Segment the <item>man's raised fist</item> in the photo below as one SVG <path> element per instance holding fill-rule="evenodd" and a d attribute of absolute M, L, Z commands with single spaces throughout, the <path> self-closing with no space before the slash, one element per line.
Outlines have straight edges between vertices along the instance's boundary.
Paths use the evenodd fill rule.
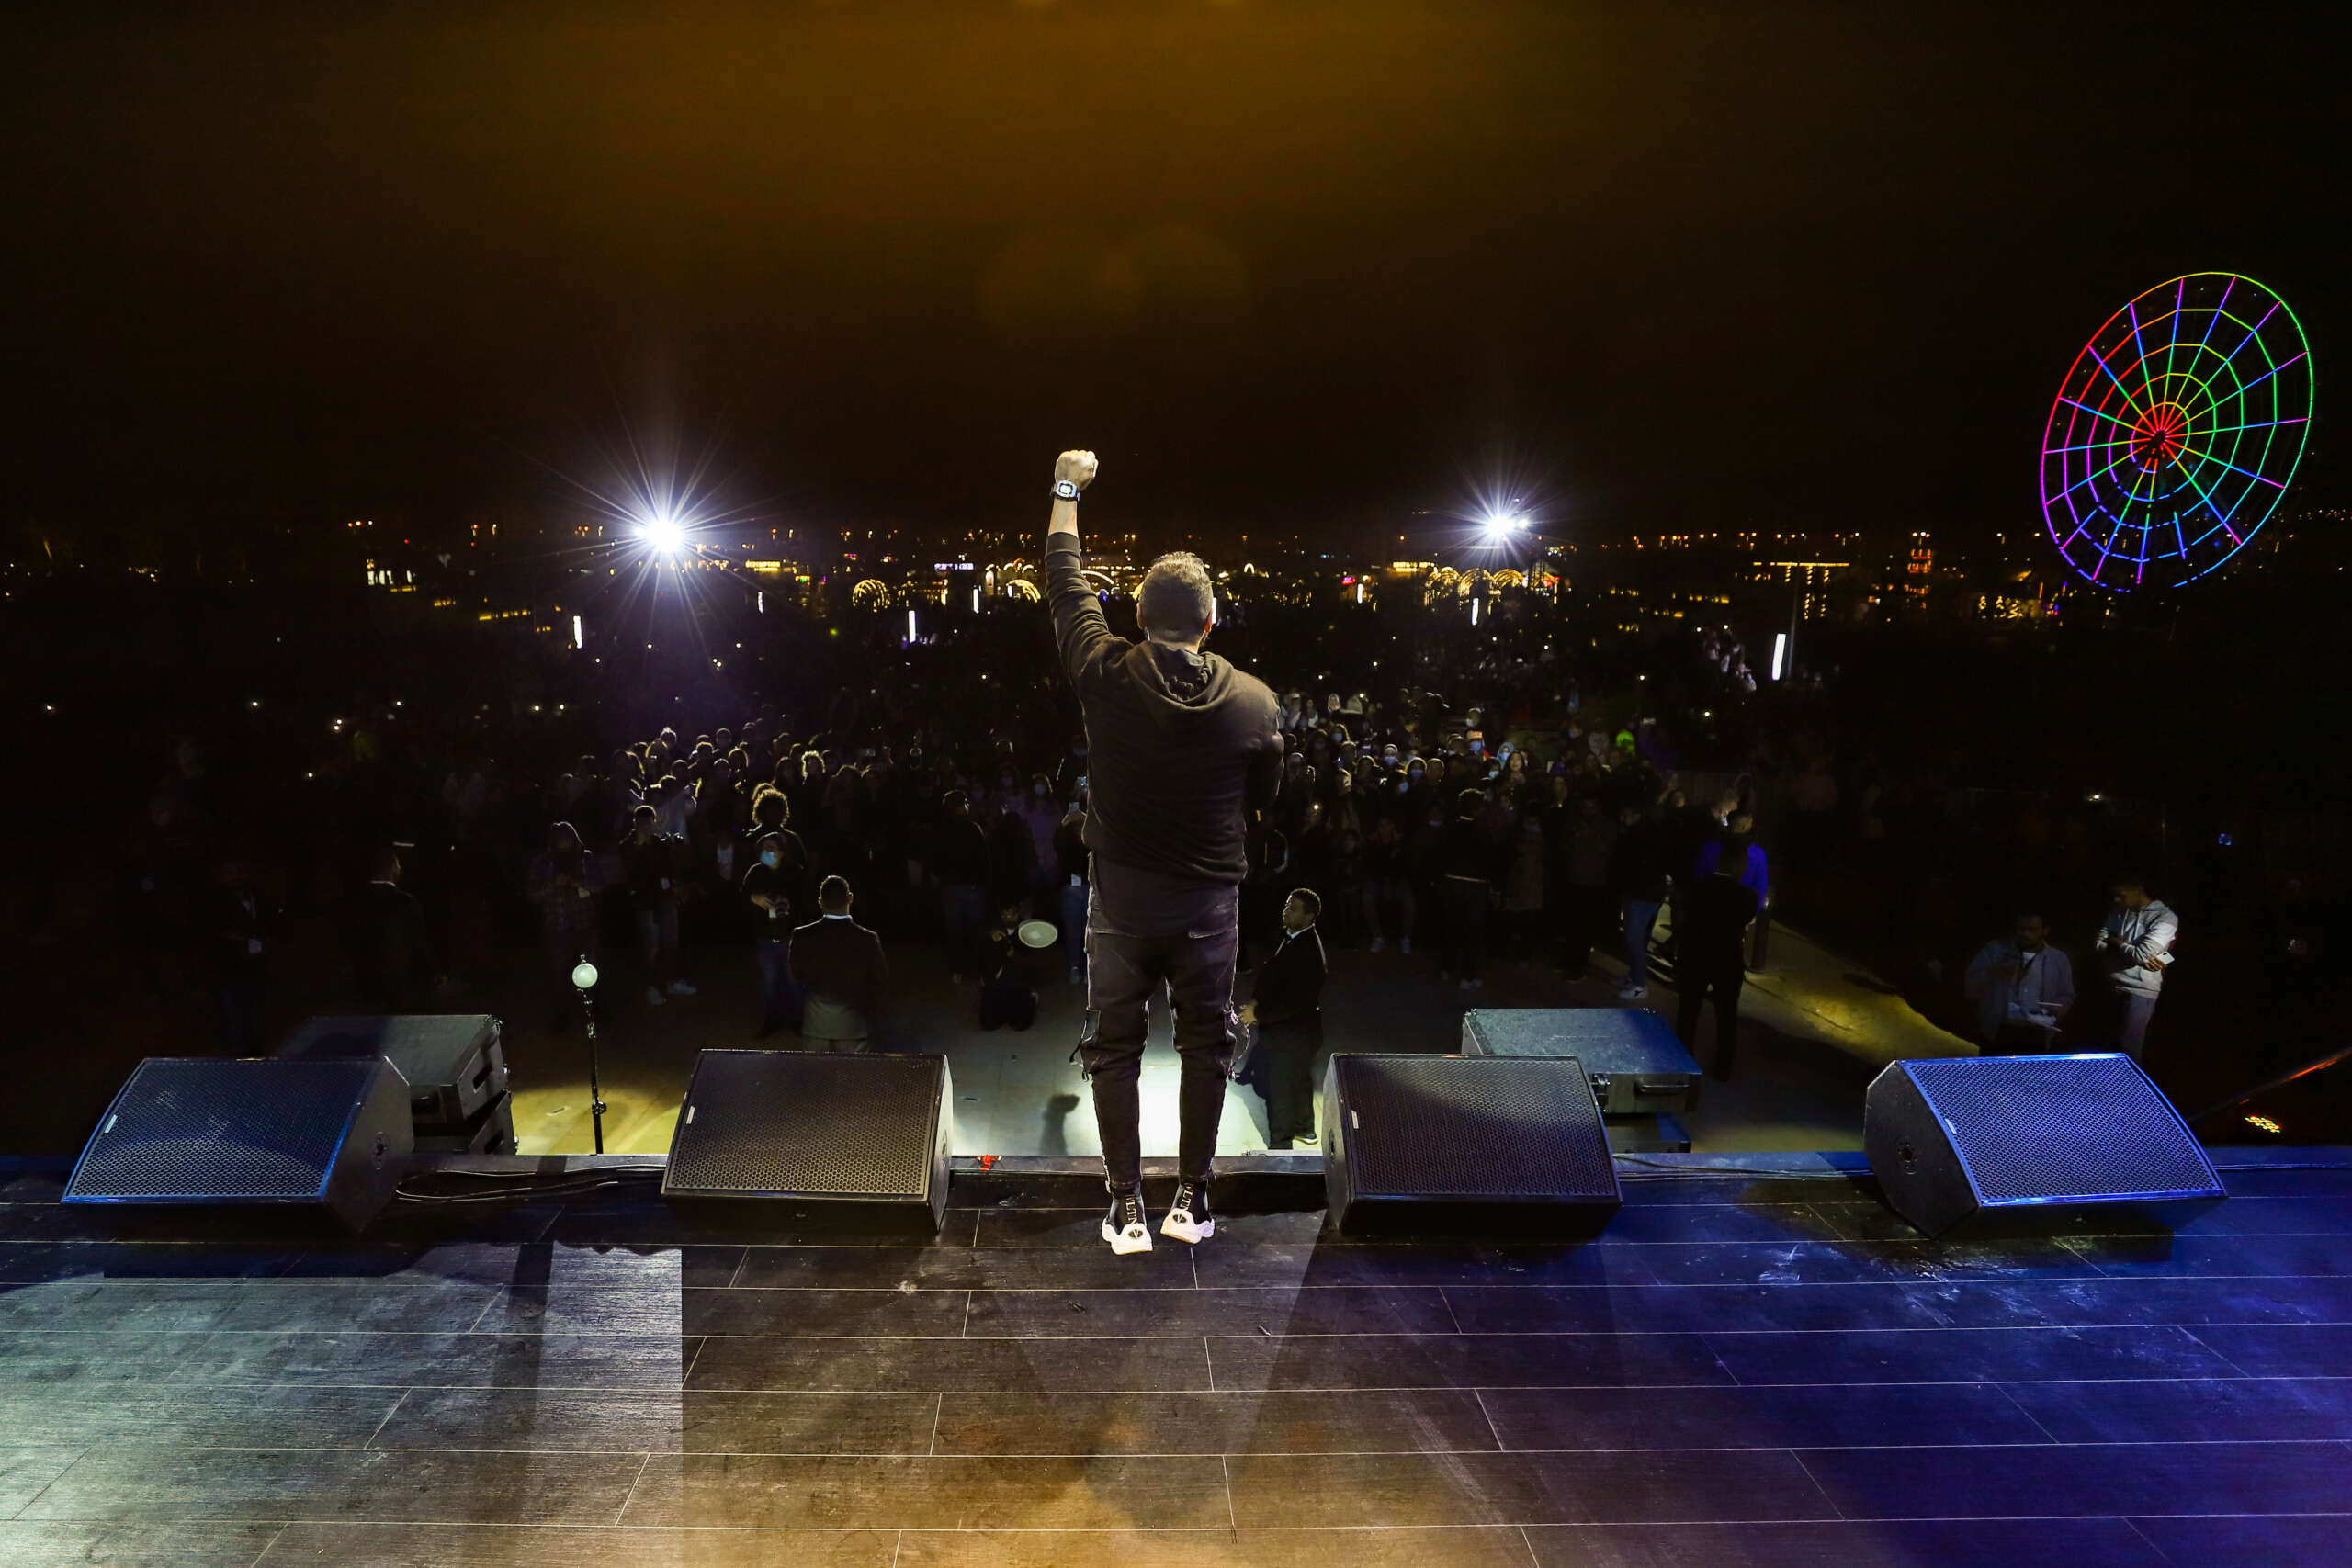
<path fill-rule="evenodd" d="M 1069 481 L 1082 491 L 1089 485 L 1098 471 L 1098 461 L 1092 451 L 1070 450 L 1062 453 L 1057 460 L 1055 478 L 1057 482 Z"/>

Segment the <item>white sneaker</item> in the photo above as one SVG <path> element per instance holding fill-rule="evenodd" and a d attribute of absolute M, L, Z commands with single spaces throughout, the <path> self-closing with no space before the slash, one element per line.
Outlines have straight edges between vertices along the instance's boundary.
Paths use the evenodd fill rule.
<path fill-rule="evenodd" d="M 1310 1150 L 1319 1147 L 1318 1135 L 1314 1132 L 1310 1131 L 1297 1135 L 1293 1138 L 1294 1145 Z"/>
<path fill-rule="evenodd" d="M 667 989 L 671 995 L 692 996 L 698 994 L 698 987 L 684 979 L 676 979 L 669 983 Z"/>
<path fill-rule="evenodd" d="M 1645 985 L 1628 985 L 1621 988 L 1617 998 L 1622 1001 L 1633 1001 L 1645 998 L 1649 991 Z"/>
<path fill-rule="evenodd" d="M 1383 952 L 1385 945 L 1385 939 L 1375 935 L 1371 941 L 1369 946 L 1369 952 L 1375 953 Z"/>
<path fill-rule="evenodd" d="M 1399 948 L 1401 954 L 1409 955 L 1413 953 L 1412 940 L 1408 937 L 1399 939 Z"/>
<path fill-rule="evenodd" d="M 1181 1181 L 1173 1202 L 1161 1225 L 1161 1235 L 1194 1245 L 1214 1235 L 1215 1224 L 1204 1188 L 1187 1180 Z"/>
<path fill-rule="evenodd" d="M 1144 1209 L 1136 1193 L 1114 1194 L 1109 1211 L 1101 1224 L 1101 1235 L 1115 1254 L 1122 1256 L 1150 1251 L 1152 1245 Z"/>
<path fill-rule="evenodd" d="M 645 998 L 648 1004 L 653 1006 L 662 1006 L 667 999 L 660 987 L 648 986 L 645 995 Z"/>

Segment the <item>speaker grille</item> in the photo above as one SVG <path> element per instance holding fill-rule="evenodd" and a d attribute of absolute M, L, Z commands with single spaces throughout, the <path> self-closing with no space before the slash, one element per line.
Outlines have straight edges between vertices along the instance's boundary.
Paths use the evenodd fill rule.
<path fill-rule="evenodd" d="M 319 1200 L 346 1129 L 381 1065 L 375 1059 L 311 1062 L 155 1058 L 143 1063 L 122 1090 L 71 1178 L 64 1196 L 83 1199 Z"/>
<path fill-rule="evenodd" d="M 1357 1195 L 1479 1199 L 1619 1193 L 1604 1130 L 1582 1066 L 1574 1057 L 1538 1058 L 1352 1055 L 1340 1059 L 1348 1111 L 1353 1122 L 1346 1145 Z"/>
<path fill-rule="evenodd" d="M 2174 1109 L 2133 1061 L 2120 1055 L 1927 1059 L 1904 1064 L 1930 1110 L 1942 1124 L 1986 1205 L 2217 1191 L 2214 1174 Z"/>
<path fill-rule="evenodd" d="M 941 1100 L 941 1057 L 709 1050 L 702 1052 L 684 1103 L 694 1120 L 681 1120 L 664 1190 L 718 1195 L 797 1193 L 831 1197 L 922 1199 L 926 1196 Z"/>

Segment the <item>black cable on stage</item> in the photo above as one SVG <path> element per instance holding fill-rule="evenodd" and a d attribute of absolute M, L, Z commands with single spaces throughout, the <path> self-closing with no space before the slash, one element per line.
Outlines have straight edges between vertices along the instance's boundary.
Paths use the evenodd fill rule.
<path fill-rule="evenodd" d="M 1621 1164 L 1641 1167 L 1639 1170 L 1624 1173 L 1624 1179 L 1701 1179 L 1713 1177 L 1747 1176 L 1776 1179 L 1804 1180 L 1854 1179 L 1869 1173 L 1837 1170 L 1789 1170 L 1743 1167 L 1683 1167 L 1649 1160 L 1634 1155 L 1614 1155 L 1611 1158 Z"/>
<path fill-rule="evenodd" d="M 394 1195 L 399 1201 L 422 1204 L 456 1204 L 501 1201 L 515 1199 L 574 1195 L 617 1188 L 632 1180 L 661 1177 L 667 1168 L 661 1166 L 613 1167 L 539 1181 L 469 1192 L 424 1193 L 399 1189 Z M 472 1178 L 488 1180 L 511 1180 L 516 1173 L 460 1170 L 435 1171 L 442 1177 Z"/>

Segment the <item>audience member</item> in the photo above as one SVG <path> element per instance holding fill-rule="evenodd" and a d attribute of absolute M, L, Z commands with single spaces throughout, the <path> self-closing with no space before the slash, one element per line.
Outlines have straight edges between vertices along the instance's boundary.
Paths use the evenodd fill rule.
<path fill-rule="evenodd" d="M 434 967 L 423 909 L 417 900 L 399 886 L 402 868 L 396 850 L 388 847 L 371 855 L 370 877 L 355 897 L 348 910 L 345 935 L 355 985 L 355 998 L 362 1011 L 381 1015 L 422 1011 L 432 987 Z"/>
<path fill-rule="evenodd" d="M 846 879 L 829 874 L 819 886 L 819 918 L 794 930 L 788 945 L 788 974 L 802 991 L 801 1037 L 812 1045 L 850 1051 L 863 1050 L 872 1037 L 888 973 L 882 945 L 875 932 L 853 919 L 853 892 Z"/>
<path fill-rule="evenodd" d="M 756 1037 L 763 1040 L 781 1029 L 797 1028 L 800 1021 L 797 993 L 790 976 L 788 945 L 793 931 L 795 870 L 787 864 L 787 832 L 771 829 L 756 841 L 756 857 L 742 879 L 741 891 L 754 913 L 753 950 L 760 980 L 761 1017 Z M 785 797 L 772 791 L 768 798 L 780 802 Z"/>
<path fill-rule="evenodd" d="M 697 988 L 680 976 L 679 880 L 683 874 L 682 840 L 660 833 L 657 807 L 647 803 L 635 808 L 631 835 L 622 842 L 620 852 L 637 924 L 646 987 L 645 998 L 650 1005 L 662 1005 L 666 995 L 693 996 Z"/>
<path fill-rule="evenodd" d="M 1759 906 L 1755 892 L 1733 877 L 1731 866 L 1719 860 L 1714 872 L 1691 883 L 1676 903 L 1677 951 L 1675 977 L 1679 993 L 1678 1032 L 1686 1047 L 1695 1049 L 1702 1009 L 1706 999 L 1714 1002 L 1717 1027 L 1716 1050 L 1708 1068 L 1711 1076 L 1722 1080 L 1730 1077 L 1736 1055 L 1738 998 L 1745 976 L 1745 934 Z"/>
<path fill-rule="evenodd" d="M 1257 1028 L 1268 1109 L 1268 1148 L 1287 1149 L 1297 1144 L 1317 1146 L 1312 1079 L 1322 1036 L 1320 1001 L 1327 973 L 1327 956 L 1317 925 L 1322 902 L 1312 889 L 1293 890 L 1283 909 L 1283 936 L 1257 976 L 1252 1000 L 1242 1009 L 1242 1021 Z"/>
<path fill-rule="evenodd" d="M 2167 973 L 2173 964 L 2179 920 L 2172 909 L 2149 895 L 2145 877 L 2133 874 L 2117 877 L 2109 884 L 2113 907 L 2096 939 L 2093 956 L 2107 987 L 2117 1049 L 2137 1059 L 2143 1050 L 2146 1032 Z"/>
<path fill-rule="evenodd" d="M 2064 953 L 2047 943 L 2047 923 L 2038 912 L 2017 916 L 2012 935 L 1989 941 L 1968 964 L 1964 978 L 1964 994 L 1976 1009 L 1977 1036 L 1986 1054 L 2045 1053 L 2075 997 L 2071 964 Z"/>

